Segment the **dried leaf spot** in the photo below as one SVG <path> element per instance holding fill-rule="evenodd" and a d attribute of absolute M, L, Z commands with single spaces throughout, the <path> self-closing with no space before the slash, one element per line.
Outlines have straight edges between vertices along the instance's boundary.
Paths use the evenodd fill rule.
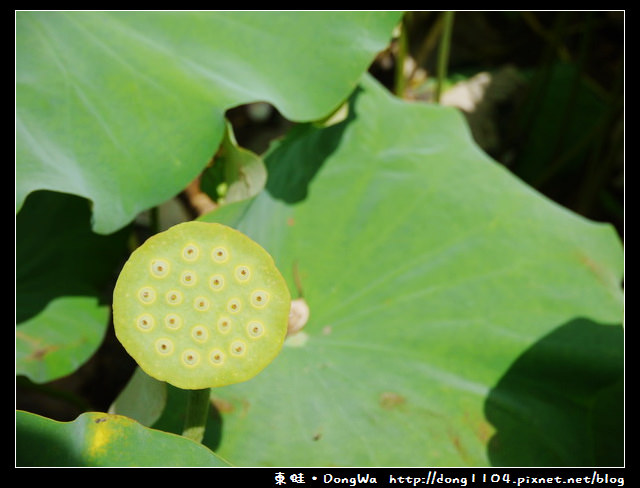
<path fill-rule="evenodd" d="M 203 312 L 208 310 L 210 306 L 210 302 L 207 298 L 202 296 L 199 296 L 195 298 L 194 303 L 194 308 L 198 311 Z"/>
<path fill-rule="evenodd" d="M 188 244 L 183 248 L 182 253 L 182 258 L 188 261 L 194 261 L 198 258 L 199 254 L 199 248 L 194 244 Z"/>
<path fill-rule="evenodd" d="M 227 310 L 231 313 L 236 313 L 240 312 L 241 308 L 241 304 L 240 300 L 236 298 L 233 298 L 228 301 L 227 308 Z"/>
<path fill-rule="evenodd" d="M 144 304 L 151 304 L 155 301 L 156 297 L 156 293 L 154 289 L 150 286 L 146 286 L 141 288 L 138 292 L 138 299 Z"/>
<path fill-rule="evenodd" d="M 263 324 L 257 321 L 252 321 L 247 324 L 247 331 L 250 337 L 254 338 L 258 338 L 263 335 L 264 331 L 265 331 L 264 326 Z"/>
<path fill-rule="evenodd" d="M 173 305 L 178 305 L 182 303 L 183 297 L 181 292 L 177 290 L 171 290 L 166 293 L 165 297 L 168 304 Z"/>
<path fill-rule="evenodd" d="M 243 341 L 239 340 L 235 340 L 237 341 L 232 342 L 230 347 L 230 351 L 232 355 L 237 356 L 241 356 L 245 354 L 247 347 L 246 349 L 246 345 Z"/>
<path fill-rule="evenodd" d="M 150 314 L 141 314 L 137 319 L 136 324 L 139 329 L 144 332 L 148 332 L 148 331 L 152 330 L 155 325 L 155 321 L 154 317 Z"/>
<path fill-rule="evenodd" d="M 32 352 L 28 357 L 30 359 L 38 361 L 43 360 L 43 359 L 46 355 L 59 349 L 59 348 L 60 347 L 51 345 L 51 346 L 39 348 Z"/>
<path fill-rule="evenodd" d="M 211 351 L 209 355 L 209 359 L 210 363 L 216 366 L 222 365 L 224 361 L 224 353 L 219 349 L 215 349 Z"/>
<path fill-rule="evenodd" d="M 214 274 L 216 275 L 211 276 L 209 282 L 210 288 L 214 291 L 221 291 L 224 286 L 224 278 L 223 276 L 219 274 Z"/>
<path fill-rule="evenodd" d="M 249 280 L 250 276 L 250 269 L 246 266 L 238 266 L 235 270 L 235 275 L 237 280 L 241 282 L 246 282 Z"/>
<path fill-rule="evenodd" d="M 228 318 L 223 316 L 219 318 L 217 325 L 220 332 L 224 334 L 228 333 L 231 328 L 231 320 Z"/>
<path fill-rule="evenodd" d="M 168 261 L 164 259 L 155 259 L 151 261 L 150 270 L 152 275 L 157 278 L 163 278 L 167 276 L 170 269 L 170 265 Z"/>
<path fill-rule="evenodd" d="M 220 246 L 213 249 L 211 255 L 213 260 L 219 263 L 223 263 L 227 261 L 229 258 L 229 253 L 226 248 Z"/>
<path fill-rule="evenodd" d="M 178 330 L 182 325 L 182 319 L 179 315 L 175 314 L 167 314 L 165 317 L 165 323 L 166 327 L 172 330 Z"/>
<path fill-rule="evenodd" d="M 197 276 L 195 272 L 193 271 L 184 271 L 181 276 L 181 283 L 186 286 L 192 286 L 196 284 L 197 280 Z"/>
<path fill-rule="evenodd" d="M 158 353 L 163 356 L 167 356 L 173 353 L 174 348 L 174 344 L 170 339 L 166 338 L 159 338 L 155 343 L 155 348 Z"/>
<path fill-rule="evenodd" d="M 398 407 L 406 402 L 405 397 L 397 393 L 393 392 L 384 392 L 380 395 L 379 402 L 381 407 L 387 410 L 390 410 Z"/>
<path fill-rule="evenodd" d="M 200 355 L 196 350 L 190 349 L 186 349 L 182 355 L 182 361 L 186 366 L 191 367 L 195 367 L 199 363 L 200 359 Z"/>
<path fill-rule="evenodd" d="M 207 341 L 209 333 L 208 329 L 202 325 L 195 325 L 191 330 L 191 335 L 194 340 L 200 343 L 203 343 Z"/>
<path fill-rule="evenodd" d="M 263 308 L 267 303 L 269 299 L 269 295 L 266 291 L 262 290 L 255 290 L 251 296 L 251 304 L 256 308 Z"/>
<path fill-rule="evenodd" d="M 234 404 L 229 401 L 225 399 L 217 398 L 212 398 L 211 401 L 212 406 L 220 413 L 232 413 L 235 409 Z"/>

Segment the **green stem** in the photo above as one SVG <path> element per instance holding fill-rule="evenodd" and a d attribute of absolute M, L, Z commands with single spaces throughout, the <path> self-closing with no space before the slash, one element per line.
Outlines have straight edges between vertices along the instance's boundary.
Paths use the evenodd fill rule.
<path fill-rule="evenodd" d="M 195 441 L 201 443 L 204 436 L 209 410 L 210 400 L 210 388 L 195 390 L 188 390 L 188 396 L 185 421 L 182 435 Z"/>
<path fill-rule="evenodd" d="M 454 12 L 450 11 L 443 12 L 444 18 L 444 22 L 442 38 L 439 47 L 437 67 L 437 83 L 435 97 L 436 103 L 440 103 L 440 100 L 444 84 L 447 74 L 447 67 L 448 65 L 453 25 Z"/>
<path fill-rule="evenodd" d="M 406 18 L 404 16 L 399 27 L 400 30 L 398 40 L 398 49 L 395 66 L 395 72 L 394 89 L 395 93 L 398 97 L 403 98 L 405 90 L 406 82 L 404 70 L 404 67 L 408 49 Z"/>

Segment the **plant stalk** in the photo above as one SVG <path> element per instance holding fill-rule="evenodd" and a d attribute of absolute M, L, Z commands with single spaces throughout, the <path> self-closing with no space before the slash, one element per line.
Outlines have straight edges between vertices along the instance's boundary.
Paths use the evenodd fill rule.
<path fill-rule="evenodd" d="M 188 390 L 188 395 L 185 420 L 184 427 L 182 435 L 199 443 L 203 441 L 210 405 L 210 394 L 211 388 L 194 390 Z"/>
<path fill-rule="evenodd" d="M 401 98 L 404 98 L 406 83 L 404 68 L 408 50 L 407 28 L 406 23 L 406 17 L 403 17 L 399 27 L 399 34 L 397 42 L 398 44 L 398 48 L 395 66 L 394 89 L 396 95 Z"/>
<path fill-rule="evenodd" d="M 447 74 L 447 69 L 449 60 L 449 56 L 453 26 L 454 12 L 452 11 L 447 11 L 443 13 L 444 19 L 442 36 L 438 52 L 437 69 L 437 81 L 435 97 L 436 103 L 440 103 L 441 96 L 446 78 Z"/>

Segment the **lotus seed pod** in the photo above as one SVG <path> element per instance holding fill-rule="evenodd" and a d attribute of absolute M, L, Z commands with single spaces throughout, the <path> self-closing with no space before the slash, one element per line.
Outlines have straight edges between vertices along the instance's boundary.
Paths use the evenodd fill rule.
<path fill-rule="evenodd" d="M 121 271 L 115 287 L 113 299 L 113 316 L 116 336 L 127 351 L 148 375 L 183 389 L 200 389 L 226 385 L 248 380 L 265 368 L 281 350 L 286 334 L 291 301 L 287 285 L 270 255 L 259 245 L 240 232 L 220 224 L 199 222 L 186 222 L 175 226 L 150 238 L 133 252 Z"/>

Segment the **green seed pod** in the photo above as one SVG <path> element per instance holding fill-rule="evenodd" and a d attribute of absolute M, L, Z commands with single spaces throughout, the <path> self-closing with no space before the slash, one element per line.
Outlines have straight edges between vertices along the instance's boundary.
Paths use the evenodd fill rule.
<path fill-rule="evenodd" d="M 220 224 L 186 221 L 150 238 L 132 254 L 120 273 L 113 295 L 113 316 L 116 335 L 127 351 L 148 375 L 183 389 L 201 389 L 226 385 L 248 380 L 265 368 L 281 350 L 286 334 L 291 301 L 287 285 L 270 255 L 256 243 L 240 232 Z"/>

